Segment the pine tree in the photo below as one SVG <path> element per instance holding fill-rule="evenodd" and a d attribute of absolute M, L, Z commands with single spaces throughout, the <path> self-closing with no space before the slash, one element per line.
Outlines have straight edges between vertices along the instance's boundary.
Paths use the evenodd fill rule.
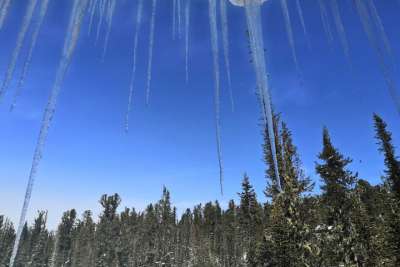
<path fill-rule="evenodd" d="M 77 267 L 94 266 L 94 245 L 95 227 L 95 223 L 93 222 L 92 215 L 91 211 L 84 211 L 82 220 L 78 222 L 73 233 L 73 244 L 72 267 Z"/>
<path fill-rule="evenodd" d="M 13 245 L 15 238 L 15 231 L 13 226 L 11 222 L 7 219 L 6 220 L 2 214 L 0 217 L 0 266 L 7 266 L 9 262 L 11 255 Z"/>
<path fill-rule="evenodd" d="M 64 213 L 62 217 L 61 222 L 57 230 L 57 240 L 54 255 L 54 267 L 68 267 L 72 265 L 72 253 L 73 249 L 72 245 L 73 235 L 76 217 L 76 211 L 73 209 Z"/>

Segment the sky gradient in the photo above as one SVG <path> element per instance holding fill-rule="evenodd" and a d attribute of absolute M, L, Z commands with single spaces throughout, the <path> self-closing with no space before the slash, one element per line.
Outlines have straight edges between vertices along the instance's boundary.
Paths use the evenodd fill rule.
<path fill-rule="evenodd" d="M 224 197 L 219 194 L 219 176 L 214 127 L 214 89 L 207 0 L 194 0 L 191 11 L 189 83 L 185 82 L 184 30 L 181 39 L 172 40 L 172 1 L 158 1 L 154 47 L 153 74 L 149 108 L 145 104 L 145 93 L 151 1 L 145 1 L 143 24 L 139 39 L 137 74 L 129 134 L 124 133 L 124 124 L 132 59 L 136 1 L 118 1 L 106 56 L 102 59 L 105 30 L 96 44 L 94 34 L 88 35 L 88 18 L 86 18 L 73 60 L 63 86 L 32 196 L 29 219 L 40 209 L 49 210 L 49 224 L 52 228 L 65 209 L 76 208 L 80 214 L 87 208 L 99 212 L 98 200 L 103 193 L 119 193 L 123 200 L 122 205 L 142 209 L 149 203 L 159 199 L 164 184 L 171 192 L 173 202 L 181 211 L 198 203 L 217 199 L 223 204 L 232 198 L 236 199 L 243 173 L 247 172 L 261 200 L 265 200 L 262 192 L 265 186 L 265 165 L 262 160 L 260 116 L 255 90 L 255 77 L 250 61 L 246 32 L 246 24 L 243 9 L 228 4 L 232 81 L 236 111 L 231 112 L 226 76 L 222 56 L 220 61 L 222 85 L 221 108 L 224 173 Z M 334 35 L 334 42 L 329 44 L 322 26 L 317 0 L 302 1 L 311 49 L 307 45 L 294 4 L 289 1 L 297 52 L 302 78 L 296 70 L 288 43 L 279 0 L 269 0 L 262 7 L 266 58 L 269 71 L 273 105 L 291 129 L 307 174 L 318 184 L 319 179 L 315 172 L 315 162 L 322 145 L 322 126 L 328 126 L 334 143 L 342 153 L 354 159 L 350 169 L 359 172 L 359 177 L 378 184 L 383 171 L 383 157 L 378 153 L 372 125 L 372 112 L 379 113 L 388 123 L 396 145 L 400 143 L 399 118 L 380 72 L 375 51 L 370 46 L 351 1 L 338 0 L 350 45 L 352 69 L 344 56 L 330 13 L 330 21 Z M 58 65 L 71 6 L 69 1 L 52 1 L 41 32 L 23 93 L 14 112 L 10 113 L 9 108 L 15 88 L 15 80 L 0 107 L 0 213 L 16 221 L 19 215 L 43 111 Z M 4 27 L 0 32 L 0 75 L 4 74 L 13 49 L 22 17 L 26 7 L 22 1 L 14 1 Z M 400 6 L 396 0 L 386 1 L 375 1 L 393 49 L 396 71 L 394 77 L 398 84 L 398 59 L 400 39 L 398 32 Z M 15 76 L 19 75 L 22 66 L 20 61 Z M 23 60 L 26 52 L 25 48 L 20 55 Z"/>

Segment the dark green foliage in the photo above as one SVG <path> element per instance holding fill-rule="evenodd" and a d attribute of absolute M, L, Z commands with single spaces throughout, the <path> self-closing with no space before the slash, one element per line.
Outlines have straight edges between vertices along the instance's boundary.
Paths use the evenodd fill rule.
<path fill-rule="evenodd" d="M 102 212 L 96 220 L 90 211 L 85 211 L 80 219 L 74 210 L 65 212 L 56 231 L 50 234 L 46 227 L 47 212 L 39 212 L 31 226 L 25 225 L 14 267 L 140 267 L 145 266 L 220 267 L 323 267 L 338 266 L 351 267 L 400 266 L 400 208 L 399 201 L 400 169 L 390 134 L 386 125 L 380 117 L 374 115 L 376 134 L 380 151 L 384 154 L 385 170 L 384 184 L 372 185 L 349 170 L 350 159 L 342 155 L 332 142 L 327 129 L 323 129 L 322 148 L 315 169 L 321 179 L 321 194 L 310 194 L 313 184 L 302 170 L 301 162 L 288 127 L 275 114 L 274 128 L 279 171 L 282 190 L 277 190 L 269 137 L 265 135 L 264 158 L 267 164 L 266 172 L 267 182 L 265 194 L 268 198 L 266 203 L 260 203 L 248 176 L 244 175 L 237 204 L 231 199 L 224 208 L 216 201 L 198 205 L 179 214 L 172 204 L 169 191 L 164 187 L 161 198 L 158 202 L 148 205 L 144 211 L 138 212 L 132 208 L 118 209 L 121 202 L 119 195 L 103 195 L 100 200 Z M 13 225 L 0 215 L 0 267 L 7 267 L 15 235 Z"/>

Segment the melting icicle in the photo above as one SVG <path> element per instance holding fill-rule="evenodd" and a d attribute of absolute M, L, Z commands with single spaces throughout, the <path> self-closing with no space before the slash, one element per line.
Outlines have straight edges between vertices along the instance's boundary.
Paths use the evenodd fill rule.
<path fill-rule="evenodd" d="M 175 40 L 176 34 L 176 4 L 177 6 L 176 1 L 178 0 L 173 0 L 173 4 L 172 9 L 173 13 L 172 14 L 172 34 L 173 40 Z"/>
<path fill-rule="evenodd" d="M 189 77 L 189 49 L 190 21 L 190 8 L 191 0 L 186 0 L 185 13 L 185 61 L 186 79 L 186 83 L 188 83 Z"/>
<path fill-rule="evenodd" d="M 15 108 L 17 100 L 21 93 L 30 65 L 37 40 L 42 24 L 47 12 L 48 6 L 50 0 L 42 0 L 39 13 L 39 17 L 34 28 L 28 53 L 24 63 L 22 72 L 17 85 L 16 90 L 12 104 L 10 109 L 11 111 Z"/>
<path fill-rule="evenodd" d="M 147 74 L 147 79 L 146 100 L 146 104 L 148 105 L 149 103 L 152 74 L 152 70 L 153 50 L 154 40 L 155 22 L 156 14 L 157 0 L 153 0 L 152 5 L 152 10 L 150 26 L 149 45 L 148 65 Z"/>
<path fill-rule="evenodd" d="M 331 0 L 332 11 L 334 19 L 339 36 L 340 41 L 345 55 L 350 64 L 351 61 L 350 58 L 349 46 L 345 30 L 342 19 L 337 1 L 338 0 Z"/>
<path fill-rule="evenodd" d="M 11 2 L 11 0 L 3 0 L 2 5 L 0 7 L 0 29 L 2 29 L 2 27 L 6 18 L 8 14 L 8 12 Z"/>
<path fill-rule="evenodd" d="M 214 101 L 215 103 L 215 117 L 216 115 L 215 121 L 216 131 L 217 149 L 219 165 L 220 177 L 220 184 L 221 194 L 223 194 L 223 168 L 222 155 L 221 140 L 220 117 L 220 80 L 219 65 L 218 61 L 219 57 L 218 48 L 218 38 L 216 5 L 216 0 L 209 0 L 209 16 L 211 37 L 211 41 L 213 60 L 215 91 Z"/>
<path fill-rule="evenodd" d="M 223 47 L 225 66 L 227 75 L 228 83 L 228 87 L 230 96 L 231 106 L 232 111 L 234 111 L 234 101 L 231 83 L 230 61 L 229 58 L 229 34 L 228 19 L 226 3 L 226 0 L 220 0 L 220 12 L 222 31 L 222 35 Z"/>
<path fill-rule="evenodd" d="M 363 26 L 364 30 L 371 45 L 377 53 L 379 64 L 381 70 L 388 87 L 389 92 L 399 114 L 400 114 L 400 98 L 397 92 L 397 88 L 396 87 L 395 82 L 390 74 L 390 67 L 386 64 L 384 54 L 379 45 L 378 41 L 375 36 L 373 30 L 371 23 L 371 18 L 367 8 L 362 0 L 355 0 L 356 7 Z"/>
<path fill-rule="evenodd" d="M 21 213 L 18 227 L 10 261 L 10 267 L 14 266 L 14 261 L 17 254 L 22 231 L 24 226 L 29 205 L 35 177 L 37 173 L 39 164 L 42 156 L 48 133 L 49 128 L 55 112 L 58 96 L 66 73 L 76 46 L 80 31 L 82 22 L 88 2 L 88 0 L 75 0 L 73 6 L 72 12 L 68 27 L 61 60 L 57 70 L 56 78 L 44 113 L 40 131 L 34 154 L 30 173 L 26 190 L 25 197 Z"/>
<path fill-rule="evenodd" d="M 107 0 L 99 0 L 101 1 L 99 5 L 100 5 L 99 12 L 99 19 L 97 27 L 96 39 L 95 43 L 97 43 L 99 38 L 101 28 L 104 18 L 105 9 L 106 9 Z"/>
<path fill-rule="evenodd" d="M 99 0 L 91 0 L 90 4 L 90 8 L 89 9 L 90 15 L 88 31 L 89 35 L 91 33 L 92 27 L 93 22 L 96 9 L 97 6 L 99 2 Z"/>
<path fill-rule="evenodd" d="M 181 0 L 177 0 L 177 8 L 178 24 L 178 35 L 179 39 L 181 38 L 182 28 L 181 7 Z"/>
<path fill-rule="evenodd" d="M 115 11 L 116 3 L 117 0 L 109 0 L 107 11 L 106 21 L 107 25 L 107 29 L 105 39 L 104 45 L 102 58 L 104 59 L 105 55 L 107 51 L 108 44 L 109 38 L 111 31 L 112 24 Z"/>
<path fill-rule="evenodd" d="M 297 58 L 297 56 L 294 39 L 293 34 L 292 26 L 291 24 L 291 20 L 287 3 L 287 0 L 281 0 L 281 5 L 285 22 L 285 25 L 288 38 L 290 47 L 291 49 L 293 60 L 298 71 L 300 73 L 299 69 L 300 70 Z"/>
<path fill-rule="evenodd" d="M 134 38 L 133 59 L 133 65 L 129 88 L 128 107 L 125 120 L 125 131 L 128 132 L 129 128 L 129 117 L 132 105 L 133 97 L 133 89 L 136 72 L 137 50 L 138 43 L 140 30 L 141 28 L 142 15 L 143 11 L 143 0 L 139 0 L 137 8 L 136 21 L 136 29 Z"/>
<path fill-rule="evenodd" d="M 310 40 L 309 39 L 304 17 L 303 10 L 301 5 L 300 0 L 296 0 L 296 5 L 298 13 L 300 19 L 300 23 L 301 23 L 304 35 L 305 36 L 308 47 L 311 48 Z"/>
<path fill-rule="evenodd" d="M 10 62 L 9 62 L 3 82 L 0 89 L 0 100 L 1 100 L 5 93 L 11 81 L 20 52 L 29 26 L 37 3 L 37 0 L 30 0 L 25 14 L 23 20 L 21 28 L 18 34 L 17 39 L 16 45 L 13 51 Z"/>
<path fill-rule="evenodd" d="M 333 37 L 330 24 L 329 21 L 327 9 L 325 5 L 324 0 L 318 0 L 320 9 L 321 20 L 322 20 L 323 27 L 329 43 L 332 44 L 333 40 Z"/>
<path fill-rule="evenodd" d="M 389 56 L 393 57 L 393 55 L 390 43 L 388 37 L 386 33 L 381 19 L 374 2 L 373 0 L 368 0 L 367 2 L 370 9 L 372 18 L 380 35 L 384 45 L 385 49 Z"/>
<path fill-rule="evenodd" d="M 260 9 L 261 4 L 261 0 L 245 0 L 245 10 L 248 29 L 252 60 L 256 76 L 259 99 L 265 127 L 267 127 L 269 137 L 271 146 L 271 150 L 274 163 L 274 169 L 276 178 L 275 182 L 278 190 L 281 191 L 281 187 L 280 180 L 274 134 L 272 109 L 267 76 L 266 65 L 264 51 L 264 46 L 262 30 L 261 13 Z"/>

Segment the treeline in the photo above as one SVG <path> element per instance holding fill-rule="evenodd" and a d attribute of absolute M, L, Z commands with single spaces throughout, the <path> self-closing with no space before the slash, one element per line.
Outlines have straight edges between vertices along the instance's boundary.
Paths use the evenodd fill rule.
<path fill-rule="evenodd" d="M 319 195 L 312 194 L 314 185 L 302 170 L 301 163 L 289 129 L 276 114 L 274 119 L 275 139 L 278 158 L 279 178 L 275 174 L 268 134 L 265 133 L 264 151 L 267 181 L 265 192 L 269 199 L 268 203 L 260 203 L 247 176 L 243 180 L 239 204 L 231 200 L 226 209 L 222 209 L 218 202 L 211 202 L 188 209 L 178 219 L 176 209 L 171 204 L 169 191 L 164 188 L 162 197 L 156 204 L 151 204 L 142 212 L 127 208 L 121 212 L 117 211 L 121 201 L 117 194 L 111 196 L 103 195 L 100 201 L 103 211 L 96 221 L 88 210 L 79 219 L 75 210 L 65 212 L 56 231 L 52 232 L 46 229 L 46 212 L 39 212 L 32 226 L 25 225 L 15 264 L 16 267 L 35 266 L 75 267 L 154 266 L 196 266 L 200 267 L 215 266 L 318 266 L 322 267 L 339 266 L 400 266 L 400 165 L 395 153 L 391 135 L 384 121 L 374 114 L 374 123 L 378 148 L 384 157 L 385 173 L 381 184 L 374 186 L 359 178 L 348 166 L 352 160 L 342 154 L 333 144 L 327 129 L 323 129 L 323 145 L 316 164 L 316 171 L 321 179 L 321 191 Z M 4 217 L 0 217 L 0 266 L 8 266 L 15 234 L 13 225 Z M 281 180 L 282 190 L 276 187 L 277 179 Z"/>

